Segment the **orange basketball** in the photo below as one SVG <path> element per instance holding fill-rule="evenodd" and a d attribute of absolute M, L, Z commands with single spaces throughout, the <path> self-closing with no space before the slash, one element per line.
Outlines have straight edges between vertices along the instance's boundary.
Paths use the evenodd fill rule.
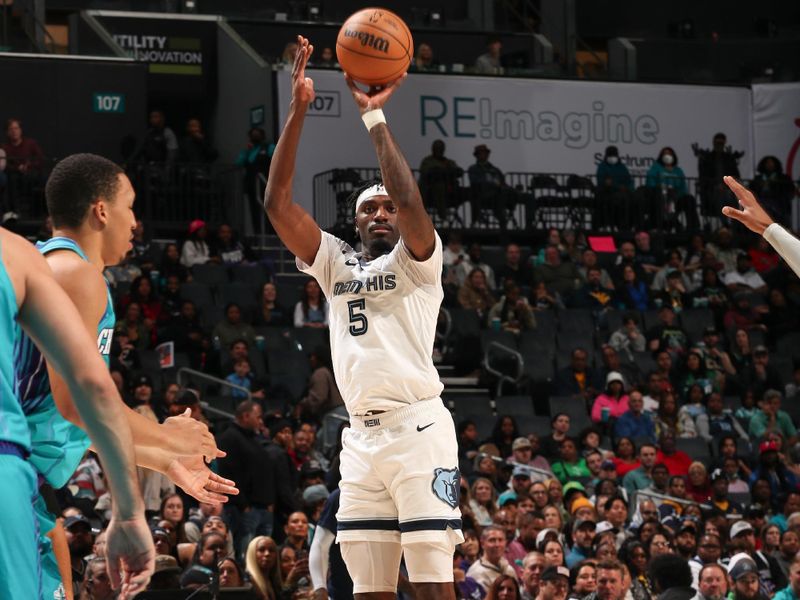
<path fill-rule="evenodd" d="M 380 8 L 367 8 L 356 12 L 347 19 L 338 33 L 336 47 L 337 57 L 342 69 L 355 80 L 366 85 L 383 85 L 396 79 L 408 71 L 413 53 L 413 40 L 410 32 L 403 20 L 391 11 Z"/>

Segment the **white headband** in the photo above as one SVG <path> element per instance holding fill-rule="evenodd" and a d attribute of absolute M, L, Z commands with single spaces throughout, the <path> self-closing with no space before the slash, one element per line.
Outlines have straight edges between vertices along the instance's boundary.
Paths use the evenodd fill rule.
<path fill-rule="evenodd" d="M 375 184 L 360 193 L 355 202 L 355 212 L 357 213 L 361 205 L 366 201 L 377 196 L 387 196 L 388 194 L 385 188 L 382 184 Z"/>

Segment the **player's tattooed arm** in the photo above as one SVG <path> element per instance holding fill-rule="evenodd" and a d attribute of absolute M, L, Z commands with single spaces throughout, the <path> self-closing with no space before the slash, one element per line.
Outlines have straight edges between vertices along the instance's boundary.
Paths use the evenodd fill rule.
<path fill-rule="evenodd" d="M 313 218 L 299 205 L 292 201 L 292 187 L 295 171 L 297 153 L 304 120 L 309 105 L 314 99 L 313 81 L 305 76 L 305 68 L 314 48 L 303 36 L 298 36 L 298 47 L 292 73 L 292 98 L 287 119 L 272 158 L 265 195 L 264 207 L 271 222 L 281 240 L 293 254 L 309 265 L 313 263 L 321 242 L 320 230 Z"/>
<path fill-rule="evenodd" d="M 426 260 L 432 255 L 435 245 L 435 236 L 433 224 L 424 206 L 419 187 L 407 162 L 386 123 L 379 123 L 371 127 L 369 133 L 376 150 L 384 185 L 398 210 L 398 227 L 405 246 L 418 261 Z M 347 83 L 361 114 L 374 110 L 381 109 L 404 80 L 404 76 L 382 87 L 371 87 L 368 92 L 361 91 L 349 75 L 345 75 Z"/>

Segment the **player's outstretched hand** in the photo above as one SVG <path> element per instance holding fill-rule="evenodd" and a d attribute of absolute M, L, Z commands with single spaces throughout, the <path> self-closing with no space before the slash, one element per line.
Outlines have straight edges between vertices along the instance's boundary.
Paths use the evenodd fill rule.
<path fill-rule="evenodd" d="M 112 518 L 107 531 L 107 568 L 111 584 L 114 589 L 120 589 L 119 600 L 131 599 L 146 589 L 154 570 L 154 561 L 155 553 L 150 530 L 143 515 L 132 519 L 124 520 Z"/>
<path fill-rule="evenodd" d="M 200 455 L 191 457 L 179 457 L 171 461 L 166 474 L 171 481 L 200 502 L 216 505 L 229 501 L 226 495 L 238 495 L 239 491 L 235 482 L 222 477 L 212 472 L 204 462 Z M 225 456 L 224 452 L 220 451 L 219 457 Z"/>
<path fill-rule="evenodd" d="M 742 209 L 726 206 L 722 208 L 722 213 L 726 216 L 737 220 L 757 234 L 762 235 L 767 227 L 774 222 L 758 202 L 752 192 L 748 190 L 732 177 L 726 176 L 722 179 L 735 195 Z"/>
<path fill-rule="evenodd" d="M 305 76 L 305 69 L 312 54 L 314 47 L 309 43 L 308 39 L 298 35 L 297 38 L 298 48 L 296 53 L 292 71 L 292 86 L 293 100 L 306 105 L 314 101 L 315 95 L 313 80 Z"/>
<path fill-rule="evenodd" d="M 382 109 L 385 104 L 394 92 L 403 82 L 408 74 L 404 74 L 397 79 L 383 86 L 371 86 L 369 90 L 365 92 L 359 88 L 349 74 L 345 73 L 345 79 L 361 114 L 378 109 Z"/>
<path fill-rule="evenodd" d="M 205 424 L 191 417 L 191 409 L 187 408 L 183 415 L 167 418 L 161 426 L 164 430 L 165 449 L 175 455 L 180 456 L 203 456 L 211 460 L 217 457 L 219 452 L 214 437 Z"/>

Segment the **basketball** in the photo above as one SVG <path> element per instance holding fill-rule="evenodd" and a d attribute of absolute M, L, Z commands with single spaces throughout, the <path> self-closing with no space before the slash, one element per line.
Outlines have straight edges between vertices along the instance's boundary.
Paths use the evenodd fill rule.
<path fill-rule="evenodd" d="M 403 75 L 409 67 L 413 53 L 413 40 L 409 29 L 402 19 L 391 11 L 380 8 L 367 8 L 356 12 L 347 19 L 338 33 L 336 47 L 337 58 L 343 70 L 356 81 L 369 86 L 386 84 Z"/>

